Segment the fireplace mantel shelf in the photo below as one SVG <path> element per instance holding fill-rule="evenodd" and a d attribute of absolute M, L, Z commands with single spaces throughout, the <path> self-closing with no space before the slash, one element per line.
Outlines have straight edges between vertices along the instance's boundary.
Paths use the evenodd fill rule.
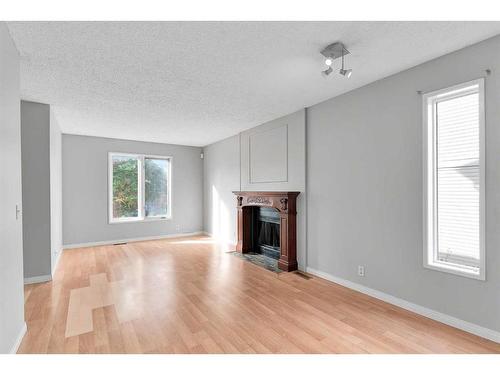
<path fill-rule="evenodd" d="M 294 191 L 233 191 L 237 198 L 238 220 L 238 234 L 237 251 L 244 253 L 252 250 L 252 234 L 251 229 L 252 211 L 252 207 L 270 207 L 276 209 L 280 214 L 280 257 L 278 261 L 278 266 L 281 270 L 288 271 L 293 271 L 297 269 L 296 250 L 296 200 L 300 192 Z"/>
<path fill-rule="evenodd" d="M 301 193 L 297 191 L 233 191 L 234 194 L 239 195 L 264 195 L 268 196 L 287 195 L 293 195 L 297 196 Z"/>

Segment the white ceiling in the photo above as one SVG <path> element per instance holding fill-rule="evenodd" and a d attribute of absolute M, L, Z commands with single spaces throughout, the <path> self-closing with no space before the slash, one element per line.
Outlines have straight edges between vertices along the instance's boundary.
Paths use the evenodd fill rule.
<path fill-rule="evenodd" d="M 500 33 L 500 22 L 9 22 L 8 26 L 22 57 L 21 70 L 21 87 L 23 99 L 51 104 L 62 129 L 67 133 L 200 146 L 206 145 L 267 121 L 290 113 Z M 350 80 L 335 73 L 325 80 L 320 73 L 324 66 L 319 50 L 334 41 L 342 41 L 351 52 L 345 60 L 354 71 Z"/>

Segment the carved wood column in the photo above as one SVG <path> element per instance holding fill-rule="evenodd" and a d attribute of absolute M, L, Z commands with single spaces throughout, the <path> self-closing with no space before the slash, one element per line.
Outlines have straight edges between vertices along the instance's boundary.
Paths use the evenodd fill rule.
<path fill-rule="evenodd" d="M 288 213 L 281 213 L 280 228 L 280 258 L 278 261 L 278 266 L 281 270 L 288 271 L 292 271 L 297 270 L 298 265 L 296 259 L 296 215 Z"/>
<path fill-rule="evenodd" d="M 245 253 L 251 251 L 252 242 L 251 223 L 251 211 L 242 206 L 238 206 L 238 239 L 236 249 L 238 252 Z"/>

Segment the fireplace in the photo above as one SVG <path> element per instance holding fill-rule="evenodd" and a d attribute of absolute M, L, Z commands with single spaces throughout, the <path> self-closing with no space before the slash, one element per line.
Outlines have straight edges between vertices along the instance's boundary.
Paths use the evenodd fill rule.
<path fill-rule="evenodd" d="M 297 269 L 296 250 L 296 198 L 300 192 L 247 192 L 238 191 L 233 192 L 237 197 L 238 219 L 238 236 L 237 251 L 243 253 L 256 252 L 278 260 L 278 267 L 285 271 L 293 271 Z"/>

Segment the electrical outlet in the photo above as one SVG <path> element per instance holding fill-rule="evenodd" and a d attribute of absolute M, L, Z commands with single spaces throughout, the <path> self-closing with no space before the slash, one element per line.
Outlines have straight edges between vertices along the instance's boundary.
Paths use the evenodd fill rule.
<path fill-rule="evenodd" d="M 364 277 L 365 275 L 365 267 L 360 265 L 359 267 L 358 265 L 358 276 Z"/>
<path fill-rule="evenodd" d="M 176 232 L 180 232 L 181 228 L 180 229 L 180 225 L 176 225 L 175 229 L 176 227 Z"/>

